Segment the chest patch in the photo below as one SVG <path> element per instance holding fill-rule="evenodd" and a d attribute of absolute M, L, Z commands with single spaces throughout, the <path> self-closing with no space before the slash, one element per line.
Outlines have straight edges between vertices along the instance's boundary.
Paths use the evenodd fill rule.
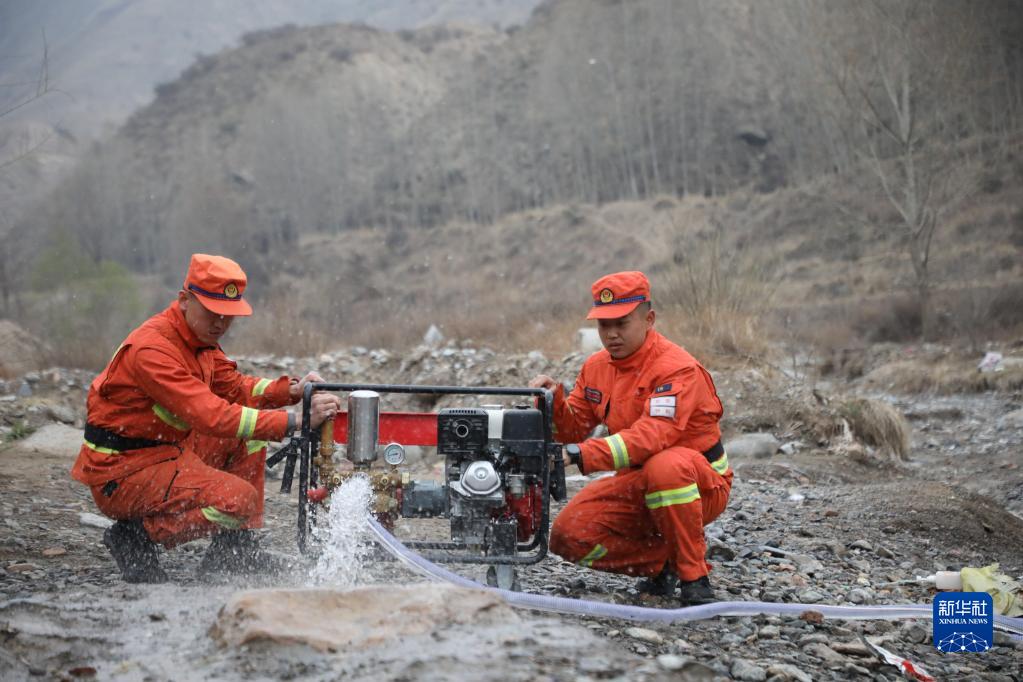
<path fill-rule="evenodd" d="M 594 403 L 599 404 L 602 400 L 602 391 L 593 388 L 586 387 L 584 391 L 584 396 L 586 400 Z"/>
<path fill-rule="evenodd" d="M 672 383 L 667 383 L 656 387 L 654 393 L 664 393 L 670 391 L 672 387 Z"/>
<path fill-rule="evenodd" d="M 650 416 L 657 417 L 661 417 L 674 418 L 676 413 L 676 396 L 663 396 L 651 398 L 650 403 Z"/>

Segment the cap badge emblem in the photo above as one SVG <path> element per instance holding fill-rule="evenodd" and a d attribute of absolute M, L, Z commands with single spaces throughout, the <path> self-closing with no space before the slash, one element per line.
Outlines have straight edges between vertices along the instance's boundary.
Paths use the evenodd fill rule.
<path fill-rule="evenodd" d="M 233 283 L 229 283 L 224 289 L 224 294 L 227 298 L 232 299 L 238 298 L 239 294 L 237 286 Z"/>
<path fill-rule="evenodd" d="M 613 292 L 609 288 L 605 288 L 600 291 L 599 295 L 599 299 L 602 304 L 607 304 L 612 302 L 614 298 Z"/>

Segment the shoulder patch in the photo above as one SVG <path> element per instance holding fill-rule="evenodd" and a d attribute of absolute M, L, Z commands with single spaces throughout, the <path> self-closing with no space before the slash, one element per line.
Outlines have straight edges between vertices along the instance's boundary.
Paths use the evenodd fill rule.
<path fill-rule="evenodd" d="M 586 387 L 584 391 L 584 396 L 586 400 L 595 403 L 599 404 L 602 400 L 602 391 L 593 388 Z"/>
<path fill-rule="evenodd" d="M 670 391 L 672 387 L 672 383 L 667 383 L 659 386 L 655 389 L 654 393 L 662 393 Z"/>

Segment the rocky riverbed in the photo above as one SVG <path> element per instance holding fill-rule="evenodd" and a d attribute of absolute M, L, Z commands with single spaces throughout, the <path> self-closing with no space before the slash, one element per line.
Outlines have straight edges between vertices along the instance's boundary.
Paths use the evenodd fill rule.
<path fill-rule="evenodd" d="M 880 659 L 871 642 L 912 661 L 938 679 L 1023 680 L 1023 644 L 1001 633 L 986 654 L 940 655 L 931 644 L 930 621 L 847 621 L 818 618 L 811 605 L 930 604 L 934 591 L 910 579 L 942 570 L 1000 562 L 1003 573 L 1023 575 L 1023 455 L 1023 399 L 1011 390 L 951 395 L 890 395 L 865 382 L 809 382 L 800 373 L 742 365 L 712 368 L 726 407 L 728 440 L 753 430 L 773 436 L 777 446 L 729 456 L 737 475 L 731 501 L 723 517 L 707 528 L 718 598 L 809 604 L 808 610 L 792 617 L 755 616 L 663 625 L 516 611 L 456 593 L 440 607 L 416 606 L 428 629 L 380 630 L 351 648 L 319 648 L 272 636 L 243 642 L 225 636 L 222 609 L 243 588 L 309 588 L 311 559 L 298 557 L 294 547 L 295 497 L 278 494 L 275 480 L 268 481 L 266 543 L 296 559 L 290 576 L 206 585 L 194 576 L 206 542 L 192 542 L 161 557 L 173 582 L 157 586 L 125 585 L 101 543 L 102 525 L 87 491 L 67 476 L 81 437 L 88 372 L 52 369 L 7 380 L 0 388 L 0 429 L 6 441 L 0 460 L 0 679 L 200 680 L 205 679 L 630 679 L 753 680 L 902 679 L 898 670 Z M 422 347 L 401 356 L 382 350 L 348 349 L 314 358 L 240 357 L 243 370 L 264 376 L 316 369 L 330 380 L 465 385 L 522 385 L 538 371 L 571 381 L 583 359 L 582 353 L 551 361 L 538 352 L 504 357 L 484 348 Z M 629 578 L 590 571 L 552 557 L 519 573 L 523 591 L 670 608 L 671 600 L 642 600 Z M 842 418 L 838 405 L 850 396 L 882 400 L 906 416 L 912 438 L 907 462 L 834 426 Z M 408 603 L 402 587 L 422 581 L 393 562 L 369 560 L 361 581 L 382 586 L 370 602 L 373 608 L 403 612 Z M 431 410 L 467 401 L 390 396 L 383 409 Z M 398 536 L 417 537 L 444 531 L 443 522 L 401 521 Z M 430 473 L 434 464 L 427 453 L 411 464 L 418 475 Z M 456 567 L 463 574 L 482 580 L 482 568 Z M 464 603 L 468 617 L 453 617 L 450 604 Z M 332 612 L 298 605 L 313 617 Z M 588 481 L 576 476 L 569 484 L 573 492 Z"/>

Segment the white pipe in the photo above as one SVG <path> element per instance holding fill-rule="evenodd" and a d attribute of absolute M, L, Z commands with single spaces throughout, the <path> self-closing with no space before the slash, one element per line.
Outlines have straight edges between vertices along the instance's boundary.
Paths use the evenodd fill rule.
<path fill-rule="evenodd" d="M 552 612 L 653 622 L 672 622 L 701 620 L 721 616 L 750 616 L 754 615 L 797 616 L 807 611 L 819 612 L 825 617 L 841 619 L 881 619 L 932 618 L 932 606 L 925 604 L 849 606 L 741 601 L 719 602 L 703 605 L 672 609 L 665 609 L 608 603 L 524 593 L 486 586 L 441 567 L 411 551 L 370 516 L 369 525 L 381 545 L 392 555 L 418 574 L 464 587 L 489 590 L 497 593 L 512 606 Z M 996 615 L 994 625 L 1017 638 L 1023 638 L 1023 619 Z"/>

